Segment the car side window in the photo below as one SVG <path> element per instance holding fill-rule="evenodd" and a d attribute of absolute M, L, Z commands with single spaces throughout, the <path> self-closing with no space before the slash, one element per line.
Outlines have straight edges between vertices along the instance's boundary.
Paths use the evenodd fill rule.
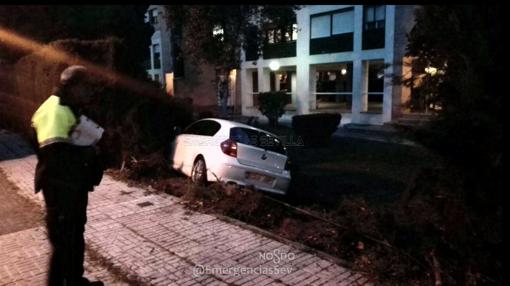
<path fill-rule="evenodd" d="M 194 123 L 186 128 L 183 133 L 184 134 L 189 134 L 207 136 L 213 136 L 220 130 L 221 126 L 218 122 L 213 121 L 209 120 L 203 120 L 205 121 L 201 121 Z"/>
<path fill-rule="evenodd" d="M 196 122 L 190 125 L 186 128 L 185 129 L 182 133 L 185 134 L 197 134 L 200 128 L 201 124 L 200 123 L 202 122 Z"/>
<path fill-rule="evenodd" d="M 218 122 L 214 121 L 204 121 L 204 123 L 202 126 L 198 135 L 209 136 L 213 136 L 220 130 L 221 126 Z"/>

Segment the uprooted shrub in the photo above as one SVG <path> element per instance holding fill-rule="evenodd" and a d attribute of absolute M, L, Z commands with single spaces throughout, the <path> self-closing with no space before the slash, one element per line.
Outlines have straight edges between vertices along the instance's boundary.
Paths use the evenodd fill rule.
<path fill-rule="evenodd" d="M 386 205 L 369 205 L 364 199 L 345 199 L 334 216 L 338 224 L 346 226 L 338 245 L 344 246 L 339 256 L 352 262 L 355 268 L 370 273 L 382 285 L 430 285 L 436 283 L 443 285 L 496 285 L 501 281 L 502 265 L 502 238 L 501 225 L 494 219 L 485 218 L 469 210 L 462 196 L 462 176 L 453 169 L 426 169 L 416 176 L 413 183 L 402 196 L 399 202 Z"/>
<path fill-rule="evenodd" d="M 342 116 L 338 113 L 318 113 L 316 114 L 297 115 L 292 117 L 292 126 L 295 134 L 303 139 L 305 145 L 312 146 L 320 146 L 328 143 L 333 132 L 335 132 L 340 122 Z"/>
<path fill-rule="evenodd" d="M 178 99 L 170 98 L 163 92 L 144 96 L 127 90 L 114 87 L 100 89 L 102 90 L 94 95 L 94 101 L 89 110 L 90 116 L 105 128 L 104 138 L 100 142 L 100 147 L 104 151 L 104 155 L 109 167 L 129 167 L 145 161 L 144 157 L 152 155 L 148 158 L 160 162 L 162 158 L 167 159 L 171 142 L 175 136 L 175 127 L 185 128 L 192 120 L 192 106 Z M 156 159 L 158 153 L 161 158 Z"/>

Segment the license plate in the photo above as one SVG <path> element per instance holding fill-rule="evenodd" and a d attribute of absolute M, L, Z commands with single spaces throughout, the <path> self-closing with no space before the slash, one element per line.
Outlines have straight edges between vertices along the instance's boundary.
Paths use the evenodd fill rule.
<path fill-rule="evenodd" d="M 268 176 L 256 173 L 250 172 L 246 172 L 246 178 L 250 180 L 262 182 L 267 184 L 271 184 L 274 182 L 275 178 Z"/>

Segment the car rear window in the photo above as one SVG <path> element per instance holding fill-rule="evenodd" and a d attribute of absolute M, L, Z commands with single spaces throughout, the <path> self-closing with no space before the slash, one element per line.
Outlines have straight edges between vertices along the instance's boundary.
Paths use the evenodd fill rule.
<path fill-rule="evenodd" d="M 286 155 L 286 151 L 280 139 L 276 137 L 264 132 L 260 132 L 255 130 L 241 127 L 235 127 L 230 129 L 230 139 L 240 143 L 260 148 L 281 154 Z"/>

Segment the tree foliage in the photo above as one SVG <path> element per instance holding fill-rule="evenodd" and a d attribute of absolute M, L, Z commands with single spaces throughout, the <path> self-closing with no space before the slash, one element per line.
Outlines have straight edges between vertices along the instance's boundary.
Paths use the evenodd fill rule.
<path fill-rule="evenodd" d="M 181 39 L 183 48 L 187 56 L 195 63 L 201 63 L 205 62 L 225 71 L 239 67 L 240 61 L 241 49 L 245 47 L 248 34 L 254 26 L 257 30 L 257 34 L 261 36 L 266 25 L 274 25 L 279 26 L 292 24 L 295 19 L 295 11 L 298 6 L 224 5 L 170 5 L 165 7 L 169 15 L 167 20 L 170 28 L 175 31 L 182 29 Z M 256 43 L 259 50 L 261 46 L 260 41 Z M 213 31 L 223 32 L 213 34 Z"/>
<path fill-rule="evenodd" d="M 122 51 L 130 60 L 129 64 L 122 65 L 122 72 L 140 78 L 145 77 L 144 69 L 142 64 L 148 57 L 147 47 L 150 43 L 150 36 L 152 32 L 150 25 L 144 23 L 144 14 L 148 6 L 67 6 L 0 6 L 0 27 L 8 28 L 28 38 L 39 42 L 46 43 L 60 39 L 76 38 L 82 40 L 92 40 L 109 37 L 116 37 L 123 41 L 122 45 L 127 48 Z M 0 51 L 3 59 L 13 62 L 20 58 L 24 53 L 11 47 L 4 45 L 0 41 Z"/>
<path fill-rule="evenodd" d="M 439 72 L 434 75 L 417 74 L 421 77 L 421 84 L 417 89 L 427 90 L 419 95 L 432 94 L 432 102 L 441 106 L 438 119 L 428 130 L 435 133 L 430 143 L 449 158 L 462 165 L 474 167 L 479 172 L 493 171 L 502 166 L 502 152 L 503 124 L 502 120 L 503 104 L 502 93 L 496 88 L 499 84 L 496 77 L 501 66 L 501 49 L 497 36 L 500 23 L 499 9 L 495 7 L 466 5 L 464 6 L 424 6 L 417 10 L 415 26 L 409 35 L 408 53 L 414 58 L 412 63 L 414 71 L 424 71 L 425 67 L 436 67 Z M 406 84 L 416 83 L 415 79 L 409 79 Z"/>
<path fill-rule="evenodd" d="M 409 35 L 408 55 L 413 57 L 412 66 L 415 77 L 403 82 L 419 90 L 413 96 L 428 96 L 429 102 L 441 106 L 436 119 L 416 134 L 420 141 L 442 155 L 448 163 L 447 167 L 436 172 L 433 178 L 421 178 L 421 185 L 417 184 L 415 197 L 421 196 L 420 203 L 427 206 L 427 211 L 420 211 L 430 217 L 438 216 L 438 241 L 433 243 L 429 238 L 428 243 L 435 247 L 442 262 L 441 271 L 455 278 L 456 283 L 471 285 L 490 282 L 497 284 L 502 282 L 502 231 L 503 145 L 503 93 L 499 90 L 500 82 L 498 76 L 502 74 L 501 19 L 501 8 L 496 6 L 474 5 L 450 5 L 446 6 L 422 6 L 416 12 L 416 24 Z M 424 74 L 426 67 L 438 68 L 436 73 Z M 442 198 L 447 204 L 437 203 L 437 198 Z M 460 214 L 459 219 L 450 219 Z"/>

